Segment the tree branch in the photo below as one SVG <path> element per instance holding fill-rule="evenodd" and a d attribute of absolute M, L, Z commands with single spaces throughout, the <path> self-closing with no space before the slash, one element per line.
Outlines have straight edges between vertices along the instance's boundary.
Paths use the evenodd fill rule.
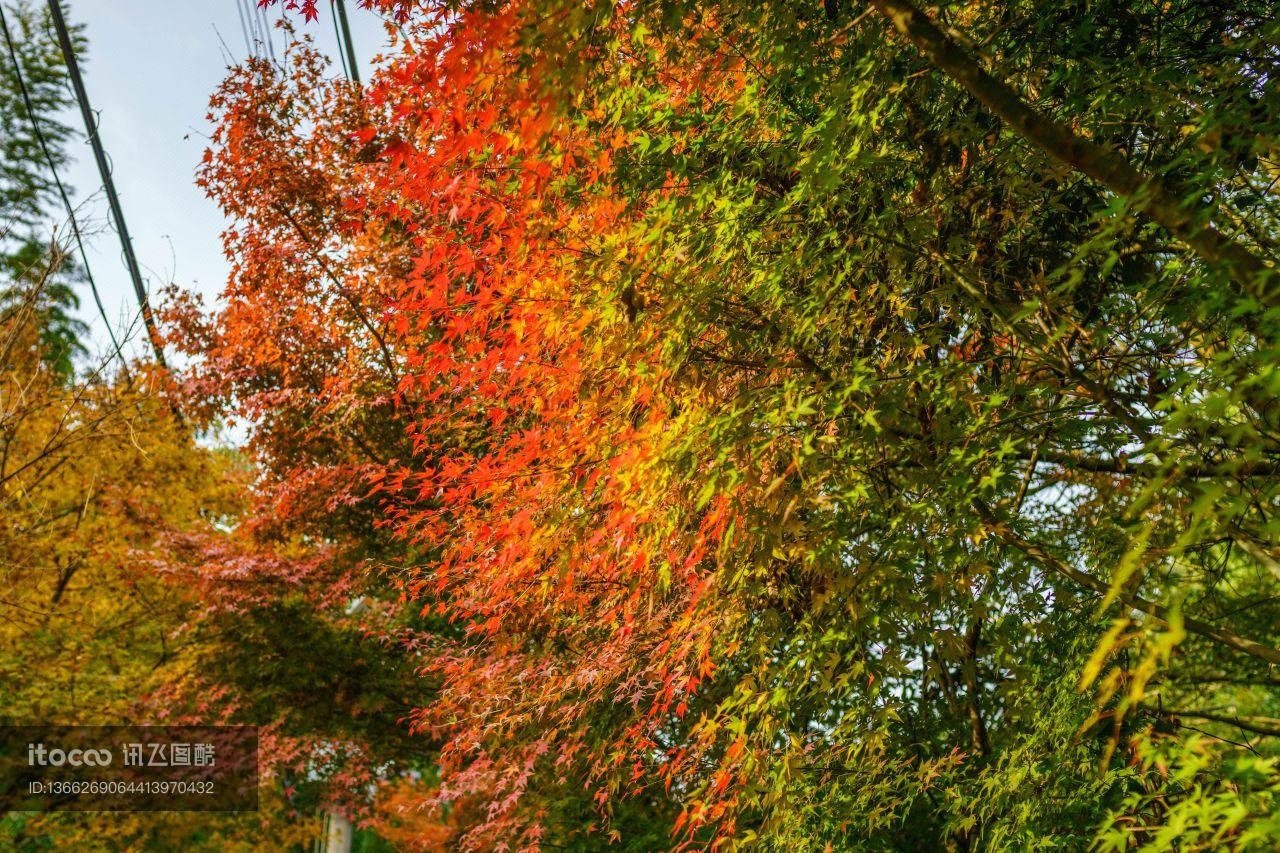
<path fill-rule="evenodd" d="M 1157 177 L 1144 174 L 1116 152 L 1085 138 L 1033 109 L 1007 84 L 988 73 L 965 50 L 946 36 L 928 17 L 907 0 L 870 0 L 871 5 L 878 11 L 933 64 L 1022 136 L 1053 158 L 1071 166 L 1125 199 L 1192 249 L 1202 259 L 1220 267 L 1265 309 L 1280 304 L 1273 285 L 1274 271 L 1248 249 L 1222 234 L 1206 221 L 1208 210 L 1201 204 L 1186 205 Z"/>
<path fill-rule="evenodd" d="M 383 363 L 390 375 L 394 387 L 398 385 L 399 377 L 394 358 L 384 337 L 373 324 L 360 304 L 333 270 L 316 243 L 289 209 L 282 204 L 278 204 L 274 207 L 286 220 L 302 240 L 314 259 L 319 265 L 325 275 L 335 287 L 337 292 L 353 311 L 360 322 L 373 338 L 379 348 Z"/>
<path fill-rule="evenodd" d="M 1105 596 L 1114 593 L 1109 583 L 1077 568 L 1050 553 L 1040 545 L 1020 537 L 1004 522 L 997 519 L 992 511 L 982 501 L 975 499 L 972 504 L 984 522 L 991 527 L 1004 543 L 1021 551 L 1036 562 L 1081 586 Z M 1183 615 L 1181 619 L 1182 626 L 1189 632 L 1273 664 L 1280 664 L 1280 650 L 1246 638 L 1226 629 Z M 1160 604 L 1121 591 L 1114 597 L 1128 608 L 1145 613 L 1168 625 L 1171 617 L 1170 609 Z"/>
<path fill-rule="evenodd" d="M 1205 711 L 1175 710 L 1165 708 L 1162 713 L 1171 716 L 1199 719 L 1231 725 L 1246 731 L 1256 734 L 1273 737 L 1280 737 L 1280 719 L 1266 717 L 1242 716 L 1221 714 Z"/>

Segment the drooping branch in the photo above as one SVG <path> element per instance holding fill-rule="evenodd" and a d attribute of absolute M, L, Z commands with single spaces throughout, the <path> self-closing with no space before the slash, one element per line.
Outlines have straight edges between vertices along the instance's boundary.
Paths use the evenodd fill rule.
<path fill-rule="evenodd" d="M 328 261 L 321 252 L 316 242 L 287 207 L 278 203 L 275 208 L 293 228 L 325 275 L 334 286 L 337 293 L 350 307 L 360 323 L 369 333 L 378 346 L 382 360 L 392 380 L 393 386 L 399 385 L 399 377 L 394 358 L 384 337 L 370 319 L 364 309 L 333 270 Z"/>
<path fill-rule="evenodd" d="M 1222 714 L 1206 711 L 1164 709 L 1162 713 L 1174 717 L 1182 717 L 1205 720 L 1234 726 L 1248 732 L 1269 737 L 1280 737 L 1280 719 L 1268 717 L 1248 716 L 1243 716 L 1232 714 Z"/>
<path fill-rule="evenodd" d="M 1189 479 L 1240 478 L 1273 478 L 1280 475 L 1280 463 L 1269 459 L 1214 462 L 1180 462 L 1172 466 L 1163 466 L 1155 463 L 1131 461 L 1120 457 L 1111 458 L 1070 451 L 1042 450 L 1037 456 L 1038 461 L 1060 466 L 1066 469 L 1096 473 L 1129 474 L 1143 476 L 1153 476 L 1160 473 L 1172 473 Z"/>
<path fill-rule="evenodd" d="M 1072 167 L 1122 197 L 1193 250 L 1203 260 L 1220 267 L 1265 309 L 1280 305 L 1275 286 L 1275 272 L 1247 248 L 1225 236 L 1208 222 L 1207 211 L 1200 204 L 1184 204 L 1160 178 L 1142 173 L 1117 152 L 1077 134 L 1028 105 L 1011 86 L 989 74 L 966 50 L 949 38 L 921 11 L 906 0 L 870 0 L 870 5 L 878 11 L 934 65 L 1005 122 L 1014 131 L 1052 157 Z"/>
<path fill-rule="evenodd" d="M 1104 596 L 1115 593 L 1108 582 L 1076 567 L 1049 552 L 1043 546 L 1018 536 L 1006 522 L 999 520 L 988 506 L 980 500 L 974 500 L 973 505 L 979 515 L 1004 543 L 1020 551 L 1037 563 L 1085 588 Z M 1186 631 L 1273 664 L 1280 664 L 1280 650 L 1247 638 L 1226 629 L 1183 614 L 1180 622 Z M 1170 608 L 1135 595 L 1121 591 L 1114 597 L 1126 607 L 1146 614 L 1167 625 L 1172 617 Z"/>

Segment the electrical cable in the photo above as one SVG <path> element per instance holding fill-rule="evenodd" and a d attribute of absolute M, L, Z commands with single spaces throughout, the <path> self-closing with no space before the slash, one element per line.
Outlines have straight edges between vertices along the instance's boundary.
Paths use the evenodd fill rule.
<path fill-rule="evenodd" d="M 271 35 L 271 26 L 264 8 L 258 4 L 257 9 L 258 15 L 262 23 L 262 31 L 264 34 L 268 51 L 272 62 L 276 62 L 276 58 L 273 41 Z"/>
<path fill-rule="evenodd" d="M 342 35 L 336 9 L 336 5 L 335 0 L 330 0 L 331 17 L 333 21 L 335 40 L 338 47 L 338 53 L 341 65 L 344 75 L 349 81 L 353 78 L 348 67 L 347 59 L 342 47 Z"/>
<path fill-rule="evenodd" d="M 95 158 L 128 269 L 142 314 L 142 318 L 158 363 L 162 367 L 167 367 L 162 342 L 150 305 L 107 159 L 80 72 L 73 43 L 58 0 L 47 0 L 57 33 L 58 39 Z"/>
<path fill-rule="evenodd" d="M 341 26 L 343 44 L 339 46 L 340 51 L 345 44 L 348 63 L 349 79 L 359 87 L 361 83 L 358 65 L 356 59 L 344 0 L 336 0 L 337 16 Z"/>
<path fill-rule="evenodd" d="M 237 12 L 239 17 L 242 34 L 245 44 L 247 55 L 251 57 L 253 54 L 253 49 L 250 40 L 248 27 L 245 18 L 242 0 L 236 0 Z"/>

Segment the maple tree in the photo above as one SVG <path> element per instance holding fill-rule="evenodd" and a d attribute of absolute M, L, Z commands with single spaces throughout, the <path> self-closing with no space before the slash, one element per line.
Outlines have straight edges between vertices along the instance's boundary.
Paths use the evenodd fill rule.
<path fill-rule="evenodd" d="M 480 849 L 652 842 L 634 824 L 670 828 L 669 844 L 849 848 L 1023 848 L 1051 835 L 1070 847 L 1260 845 L 1276 836 L 1276 471 L 1276 23 L 1265 4 L 1109 4 L 1110 13 L 1041 4 L 949 4 L 931 15 L 906 3 L 527 3 L 374 3 L 398 22 L 387 57 L 365 90 L 328 79 L 315 51 L 295 43 L 282 70 L 263 60 L 237 67 L 213 100 L 218 130 L 200 179 L 234 222 L 225 239 L 234 268 L 225 303 L 211 317 L 186 304 L 172 310 L 174 340 L 199 358 L 184 383 L 188 409 L 209 418 L 231 410 L 255 424 L 247 447 L 260 473 L 242 561 L 203 546 L 211 598 L 278 613 L 291 598 L 326 624 L 357 624 L 388 656 L 355 680 L 413 687 L 411 725 L 440 784 L 417 786 L 370 771 L 358 778 L 452 807 L 453 844 Z M 414 741 L 343 732 L 388 759 Z M 219 587 L 219 575 L 264 579 L 247 600 Z"/>
<path fill-rule="evenodd" d="M 187 538 L 224 537 L 242 513 L 249 472 L 235 449 L 197 444 L 174 409 L 167 376 L 153 365 L 127 362 L 117 351 L 91 356 L 88 329 L 74 314 L 87 271 L 71 260 L 64 191 L 56 172 L 67 165 L 69 133 L 57 114 L 68 107 L 62 59 L 47 19 L 25 3 L 5 3 L 5 61 L 0 72 L 0 519 L 0 722 L 6 725 L 83 725 L 162 724 L 172 712 L 151 697 L 195 681 L 209 652 L 207 640 L 191 629 L 203 603 L 172 576 L 181 555 L 170 543 Z M 257 849 L 309 841 L 319 821 L 287 802 L 277 776 L 262 779 L 260 813 L 249 815 L 119 814 L 7 812 L 0 820 L 4 849 Z M 148 570 L 160 549 L 167 555 L 162 572 Z"/>
<path fill-rule="evenodd" d="M 199 448 L 173 416 L 163 377 L 144 364 L 120 369 L 111 355 L 68 376 L 46 354 L 48 313 L 41 310 L 37 288 L 56 275 L 57 251 L 25 272 L 36 287 L 0 317 L 0 512 L 6 522 L 0 530 L 0 693 L 5 697 L 0 721 L 7 725 L 111 725 L 164 722 L 165 716 L 145 695 L 185 680 L 198 668 L 193 635 L 186 629 L 201 602 L 166 577 L 146 571 L 147 555 L 169 536 L 209 531 L 239 514 L 247 473 L 231 452 Z M 307 840 L 313 830 L 287 810 L 273 778 L 263 784 L 261 815 L 193 819 L 187 815 L 5 814 L 0 826 L 6 849 L 118 849 L 121 844 L 146 842 L 168 848 L 257 849 L 259 844 Z"/>

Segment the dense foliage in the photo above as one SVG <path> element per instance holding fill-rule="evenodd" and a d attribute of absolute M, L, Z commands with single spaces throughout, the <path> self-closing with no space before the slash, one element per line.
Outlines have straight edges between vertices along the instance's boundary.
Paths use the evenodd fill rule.
<path fill-rule="evenodd" d="M 613 817 L 638 803 L 679 840 L 858 849 L 1086 846 L 1257 844 L 1275 833 L 1276 635 L 1276 328 L 1277 26 L 1268 4 L 950 4 L 926 14 L 908 4 L 546 3 L 386 4 L 399 29 L 385 64 L 365 92 L 328 80 L 306 46 L 293 48 L 287 73 L 253 62 L 236 71 L 213 102 L 220 126 L 202 180 L 236 222 L 226 241 L 236 267 L 225 307 L 209 321 L 185 320 L 202 360 L 188 391 L 251 417 L 270 523 L 342 544 L 367 595 L 420 609 L 406 639 L 438 693 L 414 718 L 440 749 L 442 803 L 489 802 L 460 839 L 470 847 L 591 844 L 584 832 L 647 848 Z M 585 784 L 596 816 L 566 816 Z"/>
<path fill-rule="evenodd" d="M 63 216 L 49 217 L 61 204 L 56 172 L 69 163 L 65 148 L 71 132 L 62 120 L 72 101 L 64 82 L 65 66 L 46 11 L 38 9 L 25 0 L 3 4 L 3 26 L 0 30 L 0 282 L 0 309 L 8 318 L 27 309 L 40 314 L 39 334 L 42 357 L 64 380 L 74 371 L 74 359 L 88 355 L 81 339 L 88 329 L 74 314 L 80 303 L 75 287 L 84 274 L 76 260 L 55 249 L 63 257 L 51 267 L 48 261 L 50 247 L 65 244 L 70 229 Z M 77 29 L 72 36 L 82 47 L 83 35 Z"/>
<path fill-rule="evenodd" d="M 5 3 L 0 65 L 0 725 L 102 725 L 163 723 L 186 711 L 179 703 L 156 701 L 197 676 L 216 637 L 194 618 L 207 604 L 172 576 L 179 553 L 173 542 L 192 537 L 222 536 L 242 514 L 249 471 L 236 452 L 196 445 L 187 425 L 174 416 L 167 378 L 149 364 L 125 364 L 116 352 L 92 358 L 86 326 L 75 316 L 85 270 L 69 259 L 74 248 L 56 173 L 66 168 L 72 136 L 60 119 L 68 105 L 62 60 L 47 17 L 28 2 Z M 253 850 L 305 842 L 315 834 L 315 819 L 286 798 L 277 776 L 264 779 L 259 814 L 223 816 L 173 814 L 7 813 L 0 817 L 0 847 L 6 850 Z M 151 571 L 162 552 L 164 571 Z"/>

